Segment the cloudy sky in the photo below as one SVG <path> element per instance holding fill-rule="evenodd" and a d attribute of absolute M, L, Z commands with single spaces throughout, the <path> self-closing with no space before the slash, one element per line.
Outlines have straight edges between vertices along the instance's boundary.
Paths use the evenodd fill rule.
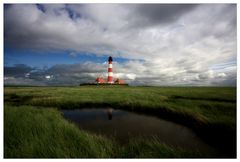
<path fill-rule="evenodd" d="M 86 82 L 94 82 L 97 76 L 107 78 L 107 56 L 113 56 L 113 77 L 123 79 L 128 83 L 132 85 L 177 86 L 236 86 L 237 53 L 236 28 L 236 5 L 232 4 L 28 4 L 8 5 L 4 4 L 4 84 L 31 85 L 75 85 Z"/>

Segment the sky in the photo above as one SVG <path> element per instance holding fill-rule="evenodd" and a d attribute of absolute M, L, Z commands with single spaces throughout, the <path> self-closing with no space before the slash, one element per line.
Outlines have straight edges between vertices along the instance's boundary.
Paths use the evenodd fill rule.
<path fill-rule="evenodd" d="M 113 56 L 113 77 L 123 79 L 130 85 L 165 86 L 236 86 L 237 60 L 237 45 L 236 4 L 10 4 L 4 4 L 4 85 L 36 85 L 40 86 L 57 85 L 78 85 L 82 83 L 93 83 L 97 77 L 107 78 L 108 57 Z"/>

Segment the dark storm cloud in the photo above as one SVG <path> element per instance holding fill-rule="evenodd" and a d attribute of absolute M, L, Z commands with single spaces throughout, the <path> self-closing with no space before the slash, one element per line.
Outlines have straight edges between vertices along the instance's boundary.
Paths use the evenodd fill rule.
<path fill-rule="evenodd" d="M 78 85 L 81 83 L 91 82 L 89 83 L 95 82 L 96 77 L 102 75 L 102 76 L 106 74 L 107 64 L 98 64 L 90 62 L 85 62 L 87 63 L 79 64 L 73 64 L 69 65 L 63 64 L 59 65 L 55 65 L 47 69 L 40 69 L 32 68 L 26 65 L 20 64 L 22 65 L 18 65 L 11 67 L 4 67 L 5 75 L 4 73 L 5 79 L 5 84 L 18 84 L 16 85 L 22 84 L 27 85 L 25 84 L 29 83 L 29 85 L 34 85 L 41 82 L 42 84 L 47 85 Z"/>
<path fill-rule="evenodd" d="M 235 4 L 227 4 L 229 5 L 224 5 L 217 9 L 214 8 L 214 5 L 211 6 L 213 12 L 211 17 L 208 17 L 208 15 L 204 15 L 205 19 L 208 20 L 209 24 L 213 25 L 207 27 L 207 26 L 203 29 L 201 31 L 201 36 L 203 37 L 210 34 L 215 36 L 218 39 L 225 39 L 225 41 L 232 41 L 232 39 L 236 36 L 237 18 L 237 9 Z M 209 6 L 205 4 L 206 5 L 202 5 L 202 7 L 203 11 L 207 9 Z M 226 37 L 226 33 L 230 34 L 228 35 L 230 36 Z"/>
<path fill-rule="evenodd" d="M 134 4 L 126 5 L 127 4 L 119 5 L 108 4 L 102 5 L 103 4 L 95 5 L 68 5 L 39 4 L 35 5 L 5 5 L 4 14 L 4 40 L 6 44 L 15 47 L 21 48 L 48 49 L 67 49 L 69 48 L 82 51 L 88 51 L 90 47 L 88 41 L 90 41 L 90 45 L 94 44 L 95 49 L 94 52 L 103 51 L 113 51 L 119 43 L 113 44 L 109 42 L 104 38 L 100 41 L 97 41 L 84 34 L 84 30 L 80 26 L 92 25 L 88 27 L 91 33 L 95 32 L 96 37 L 99 33 L 101 37 L 105 35 L 107 31 L 120 30 L 126 32 L 131 32 L 132 36 L 134 33 L 131 28 L 141 28 L 146 26 L 150 27 L 153 25 L 171 23 L 180 18 L 183 14 L 188 12 L 195 8 L 198 5 L 184 4 L 179 5 L 163 4 L 159 5 L 155 4 L 144 4 L 138 5 Z M 95 27 L 101 27 L 100 31 L 96 30 Z M 116 12 L 112 16 L 110 12 Z M 80 38 L 74 38 L 77 34 Z M 62 28 L 62 26 L 67 26 L 68 28 Z M 125 10 L 128 14 L 123 14 Z M 89 30 L 85 29 L 86 34 Z M 82 37 L 85 41 L 81 41 Z M 71 33 L 72 30 L 75 33 Z"/>
<path fill-rule="evenodd" d="M 106 66 L 104 69 L 104 66 L 100 66 L 100 65 L 96 63 L 97 64 L 93 64 L 92 62 L 86 62 L 82 64 L 77 64 L 67 65 L 63 64 L 55 65 L 48 69 L 48 72 L 52 74 L 65 72 L 66 73 L 87 73 L 100 72 L 104 72 L 102 71 L 106 70 Z"/>
<path fill-rule="evenodd" d="M 179 85 L 213 85 L 232 86 L 236 86 L 236 69 L 231 67 L 224 70 L 217 72 L 210 70 L 206 70 L 200 71 L 193 73 L 186 73 L 179 68 L 173 69 L 171 68 L 157 71 L 153 70 L 153 71 L 148 70 L 150 65 L 146 62 L 132 61 L 121 63 L 113 62 L 114 66 L 114 79 L 118 78 L 123 79 L 128 83 L 132 85 L 166 85 L 170 86 Z M 31 68 L 25 65 L 17 65 L 14 67 L 5 67 L 4 69 L 5 71 L 4 84 L 29 85 L 78 85 L 81 83 L 91 83 L 95 82 L 96 77 L 100 77 L 107 78 L 107 64 L 102 64 L 90 62 L 86 63 L 65 65 L 67 64 L 55 65 L 47 69 L 37 69 Z M 168 73 L 171 71 L 176 71 L 173 73 Z"/>
<path fill-rule="evenodd" d="M 136 5 L 136 10 L 135 8 L 136 16 L 138 18 L 136 21 L 136 25 L 141 25 L 145 26 L 145 25 L 162 24 L 172 23 L 179 19 L 182 15 L 187 13 L 194 9 L 194 8 L 198 6 L 197 4 L 163 4 L 159 5 L 155 4 L 145 4 L 143 5 Z"/>
<path fill-rule="evenodd" d="M 102 74 L 105 74 L 106 72 L 107 66 L 105 65 L 104 67 L 103 65 L 90 62 L 86 62 L 88 63 L 79 64 L 65 65 L 63 64 L 59 65 L 55 65 L 49 68 L 45 73 L 45 75 L 52 75 L 53 77 L 52 81 L 51 79 L 51 84 L 60 84 L 77 85 L 80 83 L 87 83 L 87 82 L 91 83 L 95 82 L 96 77 Z"/>
<path fill-rule="evenodd" d="M 23 77 L 28 73 L 34 69 L 35 68 L 32 68 L 26 65 L 22 64 L 18 64 L 12 67 L 4 67 L 4 76 L 5 76 L 9 77 L 7 76 L 18 77 Z"/>

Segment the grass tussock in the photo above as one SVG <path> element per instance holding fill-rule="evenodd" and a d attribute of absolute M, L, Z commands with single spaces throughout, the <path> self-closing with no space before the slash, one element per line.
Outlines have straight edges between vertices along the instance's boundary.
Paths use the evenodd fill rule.
<path fill-rule="evenodd" d="M 112 157 L 114 152 L 113 149 L 113 142 L 107 139 L 100 136 L 91 135 L 85 132 L 80 130 L 74 125 L 69 123 L 63 119 L 60 113 L 55 109 L 41 109 L 33 108 L 28 106 L 14 107 L 5 106 L 4 115 L 4 156 L 8 158 L 12 157 L 17 158 L 25 157 L 26 158 L 42 158 L 46 157 L 50 158 L 52 157 L 56 158 L 77 157 L 100 157 Z"/>

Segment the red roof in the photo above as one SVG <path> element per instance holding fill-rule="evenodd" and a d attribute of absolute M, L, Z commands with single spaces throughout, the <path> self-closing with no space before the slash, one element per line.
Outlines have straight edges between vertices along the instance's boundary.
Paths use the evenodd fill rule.
<path fill-rule="evenodd" d="M 98 77 L 96 79 L 97 84 L 98 83 L 106 83 L 106 80 L 102 79 L 104 78 Z"/>
<path fill-rule="evenodd" d="M 125 84 L 125 81 L 121 79 L 117 78 L 115 81 L 116 84 Z"/>

